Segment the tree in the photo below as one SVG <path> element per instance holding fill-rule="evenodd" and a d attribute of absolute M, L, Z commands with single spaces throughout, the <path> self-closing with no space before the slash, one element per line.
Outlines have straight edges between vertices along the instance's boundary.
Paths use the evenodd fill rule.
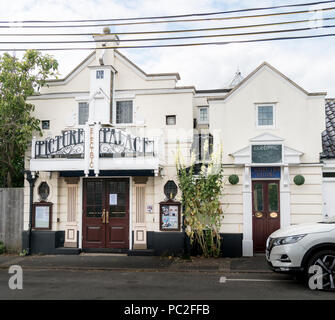
<path fill-rule="evenodd" d="M 182 194 L 183 213 L 185 217 L 185 230 L 190 239 L 191 243 L 195 240 L 200 246 L 202 250 L 202 254 L 206 257 L 218 257 L 220 254 L 220 246 L 221 244 L 220 229 L 223 217 L 223 212 L 221 205 L 220 198 L 222 194 L 224 182 L 223 180 L 222 157 L 222 151 L 220 146 L 220 150 L 211 155 L 210 159 L 206 164 L 202 164 L 200 172 L 195 173 L 196 165 L 194 159 L 191 162 L 191 166 L 187 168 L 183 162 L 180 152 L 180 150 L 176 160 L 177 166 L 178 184 Z M 208 146 L 205 145 L 205 154 Z"/>
<path fill-rule="evenodd" d="M 43 86 L 46 84 L 46 79 L 57 75 L 58 63 L 52 56 L 43 54 L 35 50 L 27 50 L 21 60 L 18 58 L 7 53 L 0 57 L 0 185 L 3 187 L 17 187 L 23 185 L 24 155 L 31 142 L 32 136 L 34 132 L 41 134 L 41 130 L 39 126 L 40 121 L 33 116 L 34 105 L 26 102 L 27 97 L 31 96 Z"/>

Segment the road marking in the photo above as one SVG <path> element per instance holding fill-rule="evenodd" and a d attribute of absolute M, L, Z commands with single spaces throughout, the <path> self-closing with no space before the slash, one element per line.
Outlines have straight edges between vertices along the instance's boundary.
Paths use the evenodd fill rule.
<path fill-rule="evenodd" d="M 250 282 L 290 282 L 293 280 L 288 280 L 282 279 L 284 280 L 270 279 L 227 279 L 227 278 L 222 276 L 219 280 L 219 283 L 226 283 L 228 281 L 233 281 Z"/>

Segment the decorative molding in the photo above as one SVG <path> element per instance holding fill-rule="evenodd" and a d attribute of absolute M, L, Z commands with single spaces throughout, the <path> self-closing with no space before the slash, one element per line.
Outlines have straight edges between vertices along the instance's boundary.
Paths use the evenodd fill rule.
<path fill-rule="evenodd" d="M 148 177 L 146 176 L 134 176 L 133 179 L 134 183 L 137 184 L 146 184 L 148 180 Z"/>
<path fill-rule="evenodd" d="M 282 138 L 266 132 L 267 133 L 263 133 L 253 138 L 249 139 L 250 142 L 263 143 L 270 143 L 281 142 L 285 140 Z"/>
<path fill-rule="evenodd" d="M 79 177 L 65 177 L 64 179 L 67 184 L 73 185 L 77 185 L 80 179 Z"/>

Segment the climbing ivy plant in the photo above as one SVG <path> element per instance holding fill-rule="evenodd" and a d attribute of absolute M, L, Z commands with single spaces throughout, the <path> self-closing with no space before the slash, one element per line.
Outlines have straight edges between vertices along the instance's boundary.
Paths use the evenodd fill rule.
<path fill-rule="evenodd" d="M 194 153 L 191 158 L 191 165 L 186 167 L 179 149 L 176 160 L 176 163 L 179 187 L 182 193 L 182 199 L 185 228 L 185 230 L 190 239 L 191 244 L 195 241 L 201 246 L 203 257 L 218 257 L 220 254 L 220 229 L 223 217 L 220 199 L 223 189 L 223 185 L 222 152 L 221 146 L 219 151 L 212 154 L 209 161 L 201 166 L 200 172 L 195 172 L 196 165 Z"/>

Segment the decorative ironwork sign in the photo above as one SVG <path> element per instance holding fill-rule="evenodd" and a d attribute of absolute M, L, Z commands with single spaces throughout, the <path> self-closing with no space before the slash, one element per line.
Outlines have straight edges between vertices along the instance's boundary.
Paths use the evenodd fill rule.
<path fill-rule="evenodd" d="M 56 136 L 53 138 L 49 138 L 42 141 L 35 141 L 35 158 L 83 158 L 84 154 L 84 131 L 81 127 L 80 129 L 63 131 L 62 135 Z"/>
<path fill-rule="evenodd" d="M 281 175 L 280 167 L 252 167 L 251 170 L 251 178 L 256 179 L 272 178 L 276 179 L 280 179 Z"/>
<path fill-rule="evenodd" d="M 131 135 L 119 130 L 112 128 L 101 128 L 99 135 L 100 157 L 123 157 L 150 156 L 154 156 L 154 141 L 147 138 L 137 137 L 132 137 Z"/>
<path fill-rule="evenodd" d="M 252 162 L 255 163 L 280 163 L 282 160 L 282 145 L 252 145 Z"/>

